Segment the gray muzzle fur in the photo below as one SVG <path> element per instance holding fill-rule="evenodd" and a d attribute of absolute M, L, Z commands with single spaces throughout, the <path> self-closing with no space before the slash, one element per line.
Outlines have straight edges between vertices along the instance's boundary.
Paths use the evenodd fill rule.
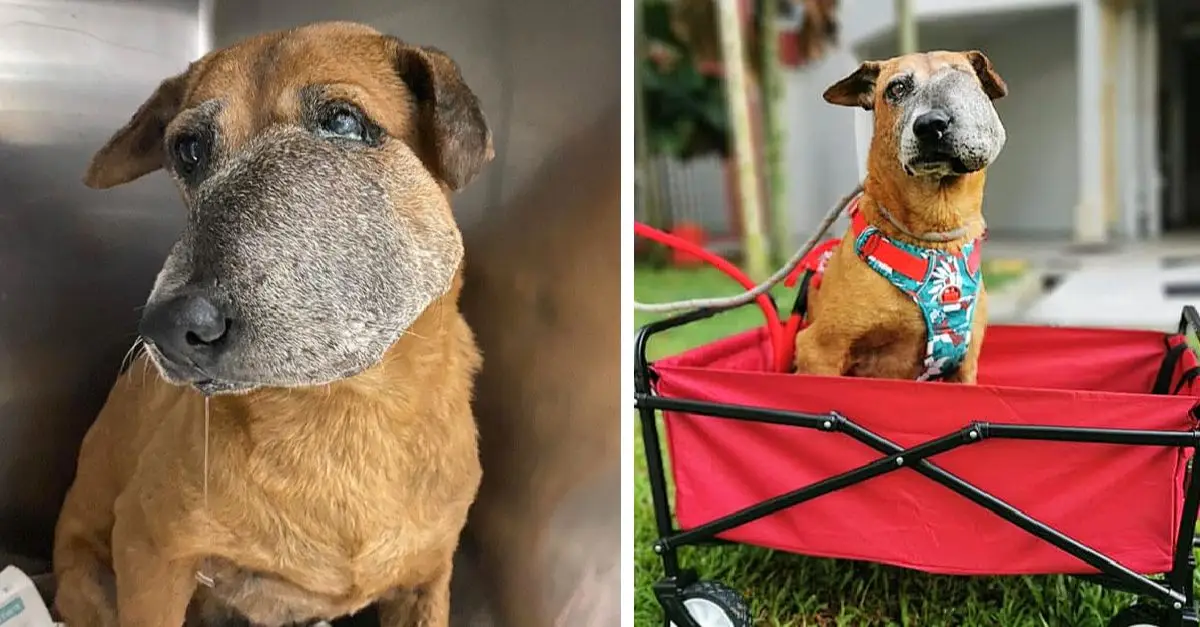
<path fill-rule="evenodd" d="M 902 166 L 910 175 L 943 177 L 979 171 L 991 165 L 999 155 L 1006 141 L 1006 133 L 992 102 L 970 75 L 952 68 L 944 68 L 918 87 L 903 103 L 903 114 L 897 117 L 899 157 Z"/>

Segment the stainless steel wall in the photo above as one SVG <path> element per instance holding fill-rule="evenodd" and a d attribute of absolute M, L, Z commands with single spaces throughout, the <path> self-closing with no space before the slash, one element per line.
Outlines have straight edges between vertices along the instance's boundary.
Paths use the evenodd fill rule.
<path fill-rule="evenodd" d="M 0 0 L 0 543 L 19 551 L 42 554 L 48 551 L 53 521 L 73 471 L 77 445 L 113 380 L 123 353 L 132 341 L 138 313 L 154 275 L 182 223 L 182 209 L 165 176 L 153 176 L 107 193 L 89 190 L 80 181 L 91 154 L 121 125 L 163 77 L 186 66 L 199 49 L 196 0 L 147 0 L 124 2 L 96 0 Z"/>
<path fill-rule="evenodd" d="M 90 191 L 79 182 L 89 158 L 166 76 L 179 72 L 210 43 L 220 47 L 252 33 L 325 19 L 354 19 L 417 43 L 436 45 L 455 57 L 482 101 L 495 135 L 497 159 L 455 204 L 465 223 L 509 201 L 565 139 L 619 106 L 619 3 L 614 0 L 342 0 L 0 0 L 0 547 L 47 555 L 54 518 L 73 470 L 79 440 L 99 408 L 133 336 L 139 308 L 167 249 L 182 225 L 182 208 L 162 172 L 108 192 Z"/>

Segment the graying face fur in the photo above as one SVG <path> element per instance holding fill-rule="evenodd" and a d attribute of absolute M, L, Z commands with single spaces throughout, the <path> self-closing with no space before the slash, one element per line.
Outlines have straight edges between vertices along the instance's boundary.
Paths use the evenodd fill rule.
<path fill-rule="evenodd" d="M 160 341 L 151 344 L 150 353 L 166 378 L 178 383 L 198 383 L 204 391 L 219 392 L 266 386 L 314 385 L 350 376 L 374 364 L 427 307 L 447 290 L 463 256 L 461 238 L 447 207 L 396 207 L 407 198 L 433 199 L 443 195 L 411 149 L 382 161 L 365 145 L 347 141 L 331 141 L 298 128 L 283 127 L 260 134 L 187 195 L 189 221 L 158 276 L 145 308 L 150 312 L 187 294 L 203 294 L 228 321 L 217 357 L 204 363 L 179 364 L 195 356 L 170 355 Z"/>
<path fill-rule="evenodd" d="M 189 72 L 167 80 L 94 158 L 85 182 L 100 189 L 127 182 L 162 166 L 176 179 L 188 212 L 187 225 L 165 261 L 146 304 L 139 327 L 147 352 L 166 380 L 211 394 L 243 392 L 257 388 L 321 385 L 359 373 L 377 363 L 427 308 L 450 289 L 463 259 L 463 245 L 449 205 L 448 194 L 463 187 L 492 157 L 491 135 L 476 97 L 464 84 L 456 64 L 438 50 L 411 46 L 361 26 L 336 25 L 295 30 L 254 41 L 268 51 L 240 50 L 240 55 L 276 57 L 274 62 L 255 66 L 262 75 L 245 82 L 218 80 L 204 93 L 217 95 L 186 103 L 185 94 L 198 92 Z M 246 116 L 246 102 L 262 108 L 279 101 L 299 103 L 285 115 Z M 387 111 L 367 109 L 344 85 L 357 82 L 377 103 L 388 102 Z M 255 120 L 234 145 L 222 124 L 232 120 Z M 273 74 L 284 67 L 317 68 L 326 73 L 309 77 Z M 247 64 L 228 63 L 224 71 L 240 72 Z M 326 37 L 342 37 L 342 51 Z M 221 115 L 235 108 L 241 117 Z"/>
<path fill-rule="evenodd" d="M 923 82 L 917 83 L 911 75 L 900 75 L 892 78 L 885 88 L 885 97 L 908 90 L 893 106 L 897 107 L 896 125 L 898 157 L 905 171 L 916 176 L 945 177 L 979 171 L 991 165 L 999 155 L 1006 141 L 1006 132 L 991 101 L 973 75 L 952 66 L 944 66 Z"/>
<path fill-rule="evenodd" d="M 898 168 L 910 176 L 944 179 L 982 170 L 993 163 L 1006 143 L 1006 132 L 991 102 L 1007 95 L 1007 86 L 994 69 L 989 59 L 979 50 L 962 52 L 935 51 L 908 55 L 883 61 L 865 61 L 852 73 L 829 87 L 822 96 L 828 103 L 875 111 L 876 131 L 872 141 L 874 152 L 879 142 L 885 144 L 885 153 L 895 152 Z"/>

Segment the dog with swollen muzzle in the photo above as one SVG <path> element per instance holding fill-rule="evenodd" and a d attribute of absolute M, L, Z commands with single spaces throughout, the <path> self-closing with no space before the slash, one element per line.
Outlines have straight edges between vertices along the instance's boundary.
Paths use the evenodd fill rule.
<path fill-rule="evenodd" d="M 189 218 L 150 292 L 139 327 L 146 351 L 116 382 L 80 450 L 77 476 L 65 500 L 55 535 L 56 608 L 70 627 L 170 627 L 227 620 L 265 626 L 302 624 L 348 615 L 376 602 L 383 627 L 447 625 L 452 556 L 481 478 L 476 429 L 470 406 L 472 380 L 481 362 L 472 334 L 457 309 L 464 247 L 448 200 L 492 158 L 491 135 L 477 100 L 451 59 L 435 49 L 414 46 L 356 23 L 323 23 L 251 38 L 202 57 L 180 75 L 167 79 L 95 156 L 84 179 L 91 188 L 109 188 L 164 168 L 178 185 Z"/>
<path fill-rule="evenodd" d="M 859 107 L 874 112 L 874 129 L 862 194 L 852 203 L 850 228 L 825 263 L 819 287 L 809 296 L 808 326 L 796 336 L 795 363 L 798 373 L 974 383 L 987 320 L 987 296 L 980 266 L 980 246 L 986 231 L 982 208 L 986 170 L 999 155 L 1007 137 L 992 102 L 1008 93 L 1006 85 L 983 52 L 938 52 L 905 55 L 884 61 L 869 61 L 825 91 L 824 99 L 833 104 Z"/>

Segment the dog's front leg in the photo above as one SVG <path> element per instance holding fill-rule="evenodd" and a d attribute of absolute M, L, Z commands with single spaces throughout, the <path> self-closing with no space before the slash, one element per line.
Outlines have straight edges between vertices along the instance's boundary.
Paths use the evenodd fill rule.
<path fill-rule="evenodd" d="M 845 373 L 849 347 L 843 339 L 817 322 L 797 334 L 795 344 L 795 364 L 797 373 L 826 376 L 839 376 Z"/>
<path fill-rule="evenodd" d="M 54 559 L 57 581 L 57 589 L 54 605 L 64 622 L 69 626 L 84 625 L 96 627 L 117 627 L 114 575 L 110 567 L 94 545 L 90 545 L 74 537 L 56 542 Z"/>
<path fill-rule="evenodd" d="M 120 627 L 181 627 L 184 623 L 188 606 L 196 589 L 195 564 L 192 560 L 174 559 L 154 542 L 139 508 L 135 505 L 118 512 L 113 531 L 113 565 L 116 577 L 117 608 Z"/>
<path fill-rule="evenodd" d="M 380 602 L 379 607 L 380 627 L 448 627 L 450 614 L 449 607 L 450 582 L 452 569 L 451 560 L 447 560 L 445 567 L 436 578 L 421 587 L 405 590 L 398 590 L 390 597 Z"/>

